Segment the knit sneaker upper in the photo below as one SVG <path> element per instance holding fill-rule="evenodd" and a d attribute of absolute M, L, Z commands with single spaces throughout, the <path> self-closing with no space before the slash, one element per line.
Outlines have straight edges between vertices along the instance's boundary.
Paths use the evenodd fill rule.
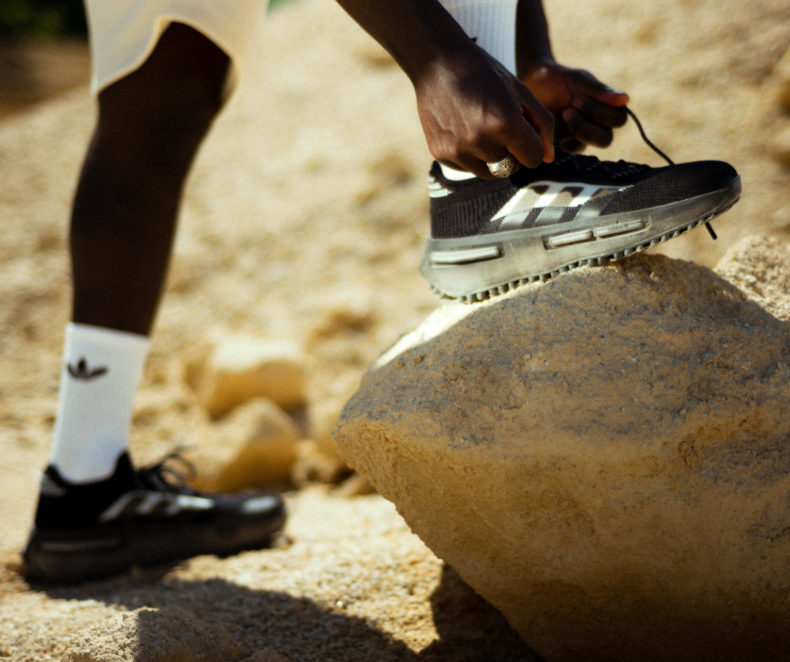
<path fill-rule="evenodd" d="M 595 157 L 559 152 L 554 162 L 542 164 L 535 168 L 520 168 L 511 178 L 489 181 L 474 178 L 455 181 L 445 177 L 439 164 L 435 162 L 430 172 L 429 184 L 432 238 L 452 238 L 568 222 L 574 219 L 582 207 L 599 198 L 607 197 L 606 203 L 598 207 L 600 215 L 644 210 L 705 194 L 727 185 L 737 174 L 731 166 L 723 162 L 705 161 L 657 167 L 621 161 L 602 161 Z"/>

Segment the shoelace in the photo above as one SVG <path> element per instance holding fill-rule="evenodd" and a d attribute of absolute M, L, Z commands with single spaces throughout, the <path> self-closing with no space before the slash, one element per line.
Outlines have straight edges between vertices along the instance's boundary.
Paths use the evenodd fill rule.
<path fill-rule="evenodd" d="M 613 178 L 617 178 L 636 173 L 647 168 L 648 166 L 621 160 L 614 162 L 604 162 L 594 156 L 570 154 L 566 154 L 557 161 L 558 165 L 571 158 L 575 166 L 580 172 L 601 169 Z M 636 115 L 629 107 L 625 106 L 624 108 L 629 117 L 634 121 L 642 139 L 654 152 L 666 161 L 669 166 L 675 165 L 674 161 L 648 138 L 642 124 Z M 714 241 L 718 238 L 709 221 L 705 221 L 705 226 Z"/>
<path fill-rule="evenodd" d="M 597 170 L 602 170 L 609 178 L 616 179 L 639 173 L 644 170 L 649 169 L 647 165 L 630 162 L 621 159 L 615 162 L 611 161 L 602 161 L 597 157 L 590 155 L 586 155 L 563 152 L 560 152 L 558 156 L 553 163 L 556 165 L 562 165 L 569 162 L 580 173 L 588 173 Z"/>
<path fill-rule="evenodd" d="M 184 457 L 182 453 L 194 447 L 188 444 L 181 444 L 154 463 L 140 468 L 137 472 L 138 479 L 146 487 L 153 487 L 157 489 L 184 494 L 196 495 L 200 492 L 188 484 L 197 474 L 194 464 Z"/>
<path fill-rule="evenodd" d="M 674 161 L 661 150 L 648 138 L 644 129 L 641 123 L 634 112 L 629 107 L 625 106 L 625 112 L 629 115 L 636 125 L 642 139 L 652 150 L 666 161 L 670 166 L 674 165 Z"/>

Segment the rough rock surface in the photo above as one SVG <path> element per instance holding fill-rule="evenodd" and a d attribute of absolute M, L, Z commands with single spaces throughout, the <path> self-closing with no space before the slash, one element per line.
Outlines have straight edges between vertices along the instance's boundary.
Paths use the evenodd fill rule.
<path fill-rule="evenodd" d="M 790 392 L 790 323 L 777 319 L 707 268 L 658 256 L 641 256 L 604 268 L 578 270 L 552 282 L 527 287 L 483 305 L 449 304 L 435 313 L 381 358 L 343 411 L 336 438 L 342 456 L 394 502 L 410 526 L 481 595 L 499 608 L 529 645 L 549 660 L 778 660 L 790 648 L 790 586 L 787 573 L 790 542 L 790 422 L 786 409 Z M 785 249 L 785 274 L 790 257 Z"/>
<path fill-rule="evenodd" d="M 750 236 L 731 247 L 715 268 L 716 272 L 737 286 L 749 298 L 757 303 L 779 319 L 790 320 L 790 267 L 788 263 L 788 251 L 787 244 L 778 238 L 769 236 Z"/>

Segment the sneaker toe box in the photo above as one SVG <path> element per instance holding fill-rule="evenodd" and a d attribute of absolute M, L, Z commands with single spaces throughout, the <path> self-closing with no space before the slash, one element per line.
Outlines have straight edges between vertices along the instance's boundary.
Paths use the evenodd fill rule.
<path fill-rule="evenodd" d="M 612 200 L 603 211 L 604 214 L 618 213 L 661 206 L 675 203 L 719 191 L 726 191 L 738 178 L 738 174 L 732 166 L 722 161 L 698 161 L 669 166 L 661 169 L 653 175 L 632 186 L 617 196 L 612 196 Z"/>

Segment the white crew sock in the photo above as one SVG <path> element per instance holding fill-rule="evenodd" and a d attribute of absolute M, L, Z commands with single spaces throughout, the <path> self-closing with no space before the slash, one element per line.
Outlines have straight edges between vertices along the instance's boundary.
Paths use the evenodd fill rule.
<path fill-rule="evenodd" d="M 515 74 L 515 52 L 517 0 L 439 0 L 443 6 L 463 29 L 469 37 L 475 39 L 477 44 L 506 67 L 510 72 Z M 449 179 L 454 180 L 472 179 L 474 175 L 442 165 L 443 174 Z"/>
<path fill-rule="evenodd" d="M 72 323 L 67 326 L 57 415 L 50 463 L 68 480 L 74 482 L 87 482 L 105 479 L 112 474 L 118 456 L 128 448 L 128 437 L 135 393 L 139 384 L 150 343 L 149 339 L 145 336 L 99 327 Z"/>
<path fill-rule="evenodd" d="M 517 0 L 440 0 L 441 3 L 470 38 L 474 39 L 479 46 L 505 66 L 510 72 L 515 74 L 515 52 Z"/>

